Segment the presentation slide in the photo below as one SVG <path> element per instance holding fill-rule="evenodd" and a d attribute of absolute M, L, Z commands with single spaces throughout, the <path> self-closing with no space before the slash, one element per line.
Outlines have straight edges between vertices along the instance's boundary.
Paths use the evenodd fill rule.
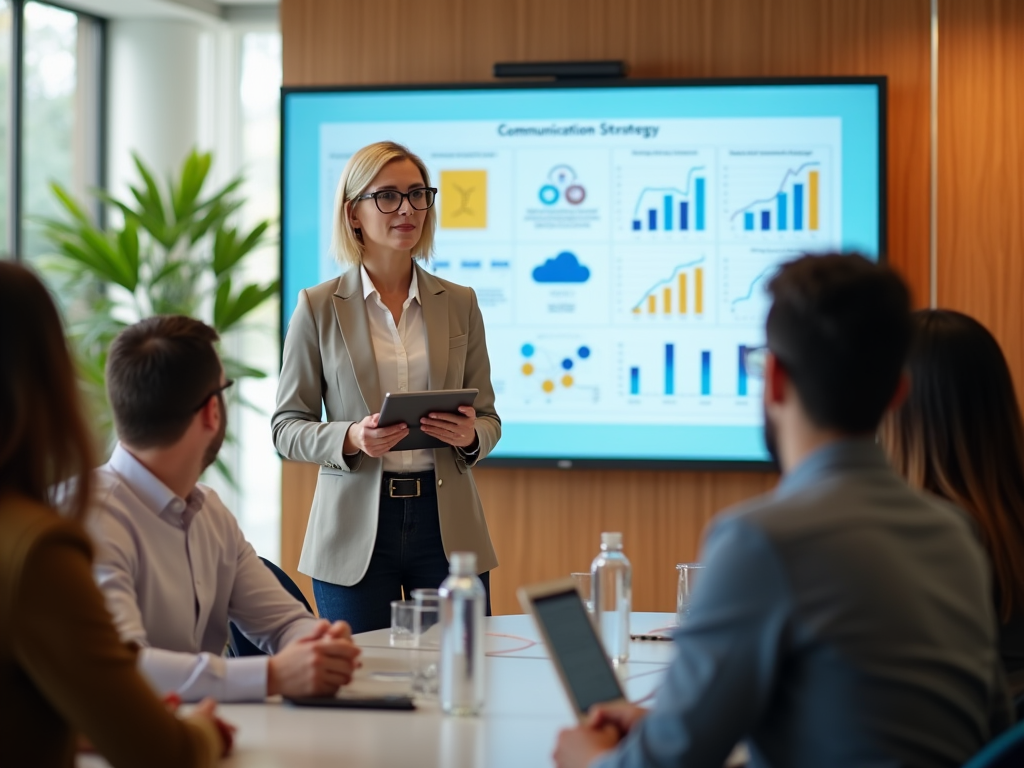
<path fill-rule="evenodd" d="M 744 349 L 763 345 L 768 299 L 765 286 L 780 264 L 803 252 L 855 250 L 877 258 L 881 247 L 880 85 L 872 81 L 801 84 L 317 91 L 286 91 L 284 106 L 283 315 L 286 329 L 299 290 L 339 276 L 341 269 L 329 250 L 335 193 L 341 172 L 354 150 L 385 138 L 405 144 L 428 164 L 431 185 L 438 188 L 436 254 L 424 267 L 441 278 L 475 288 L 483 315 L 502 435 L 493 458 L 619 462 L 763 462 L 761 382 L 744 367 Z"/>

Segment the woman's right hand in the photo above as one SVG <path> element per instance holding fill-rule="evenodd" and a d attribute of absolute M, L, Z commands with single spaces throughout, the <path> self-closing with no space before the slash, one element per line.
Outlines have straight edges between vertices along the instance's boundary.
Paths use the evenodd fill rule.
<path fill-rule="evenodd" d="M 380 413 L 375 413 L 351 425 L 346 434 L 343 450 L 345 454 L 352 454 L 361 451 L 372 457 L 379 457 L 391 450 L 396 444 L 408 434 L 409 429 L 407 425 L 403 423 L 386 427 L 377 427 Z"/>
<path fill-rule="evenodd" d="M 236 728 L 216 715 L 216 702 L 210 698 L 205 698 L 190 712 L 189 717 L 207 719 L 211 721 L 221 737 L 222 747 L 221 757 L 227 757 L 231 752 L 233 745 Z"/>

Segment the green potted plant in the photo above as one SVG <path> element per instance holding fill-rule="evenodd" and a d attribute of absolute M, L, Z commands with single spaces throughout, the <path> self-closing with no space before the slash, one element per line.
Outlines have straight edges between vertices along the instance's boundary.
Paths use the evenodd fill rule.
<path fill-rule="evenodd" d="M 262 284 L 242 281 L 240 271 L 246 257 L 266 242 L 270 222 L 264 219 L 245 232 L 232 223 L 243 201 L 237 193 L 243 181 L 240 176 L 208 194 L 204 194 L 213 155 L 192 150 L 179 171 L 162 189 L 154 174 L 138 156 L 134 156 L 141 183 L 130 186 L 132 201 L 126 202 L 97 189 L 93 194 L 118 216 L 120 224 L 100 228 L 66 189 L 56 182 L 50 186 L 67 217 L 38 219 L 56 252 L 43 262 L 43 269 L 65 311 L 69 336 L 78 364 L 83 393 L 101 440 L 108 449 L 115 439 L 112 416 L 106 399 L 104 369 L 110 341 L 127 325 L 156 314 L 184 314 L 207 322 L 222 335 L 239 328 L 250 314 L 278 292 L 278 281 Z M 264 378 L 266 373 L 222 353 L 228 378 Z M 220 460 L 216 468 L 231 482 L 231 475 Z"/>

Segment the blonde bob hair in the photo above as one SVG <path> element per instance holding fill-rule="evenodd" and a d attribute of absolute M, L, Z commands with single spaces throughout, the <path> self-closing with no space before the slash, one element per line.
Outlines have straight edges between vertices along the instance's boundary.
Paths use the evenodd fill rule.
<path fill-rule="evenodd" d="M 360 232 L 355 231 L 350 219 L 351 207 L 357 197 L 365 193 L 382 169 L 391 162 L 407 159 L 414 163 L 421 173 L 425 187 L 430 185 L 429 174 L 423 161 L 404 146 L 390 141 L 383 141 L 365 146 L 354 153 L 347 163 L 341 175 L 335 196 L 333 229 L 331 251 L 342 265 L 360 265 L 365 247 Z M 415 259 L 428 260 L 433 252 L 433 244 L 436 227 L 436 208 L 432 206 L 426 213 L 421 237 L 411 252 Z"/>

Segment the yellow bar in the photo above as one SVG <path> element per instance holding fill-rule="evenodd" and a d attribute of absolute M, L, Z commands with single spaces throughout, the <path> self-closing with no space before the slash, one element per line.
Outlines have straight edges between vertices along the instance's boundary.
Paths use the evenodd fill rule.
<path fill-rule="evenodd" d="M 809 171 L 809 230 L 819 230 L 819 171 Z"/>
<path fill-rule="evenodd" d="M 679 309 L 679 314 L 686 314 L 687 310 L 687 277 L 685 273 L 680 273 L 678 277 Z"/>
<path fill-rule="evenodd" d="M 663 289 L 663 310 L 665 314 L 671 314 L 672 308 L 672 304 L 671 289 L 667 287 Z"/>
<path fill-rule="evenodd" d="M 648 313 L 652 314 L 656 313 L 656 298 L 654 294 L 650 294 L 648 297 Z"/>
<path fill-rule="evenodd" d="M 695 270 L 695 313 L 699 315 L 703 313 L 703 269 L 698 266 Z"/>

